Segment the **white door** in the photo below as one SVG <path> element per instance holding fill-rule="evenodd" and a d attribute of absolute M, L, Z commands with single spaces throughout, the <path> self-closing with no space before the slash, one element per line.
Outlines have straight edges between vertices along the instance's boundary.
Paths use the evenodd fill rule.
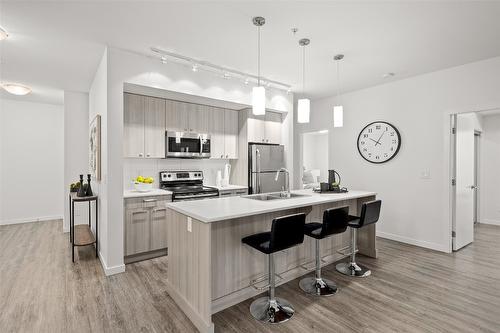
<path fill-rule="evenodd" d="M 457 115 L 456 130 L 456 182 L 455 215 L 453 223 L 454 238 L 453 243 L 453 250 L 457 250 L 473 242 L 474 234 L 473 222 L 474 216 L 474 169 L 475 151 L 474 128 L 475 126 L 474 119 L 469 113 L 462 115 Z"/>

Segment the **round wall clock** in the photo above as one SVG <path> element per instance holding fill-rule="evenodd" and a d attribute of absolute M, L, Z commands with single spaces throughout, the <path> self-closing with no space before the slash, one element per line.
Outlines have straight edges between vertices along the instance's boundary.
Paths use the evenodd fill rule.
<path fill-rule="evenodd" d="M 358 137 L 357 144 L 358 150 L 361 156 L 370 163 L 383 163 L 388 161 L 395 157 L 399 151 L 401 144 L 401 137 L 397 128 L 388 122 L 378 121 L 369 124 L 363 128 Z"/>

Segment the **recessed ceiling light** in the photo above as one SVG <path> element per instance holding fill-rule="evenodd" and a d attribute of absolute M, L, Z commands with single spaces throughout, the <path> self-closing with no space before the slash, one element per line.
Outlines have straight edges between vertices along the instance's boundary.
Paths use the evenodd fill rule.
<path fill-rule="evenodd" d="M 8 31 L 6 31 L 2 28 L 0 26 L 0 40 L 3 40 L 7 39 L 8 35 L 9 36 L 7 32 Z"/>
<path fill-rule="evenodd" d="M 8 92 L 15 95 L 26 95 L 30 93 L 31 93 L 32 89 L 29 87 L 21 84 L 11 83 L 5 83 L 7 84 L 2 84 L 2 87 Z"/>
<path fill-rule="evenodd" d="M 286 92 L 288 94 L 292 93 L 291 92 L 291 88 L 288 88 Z"/>
<path fill-rule="evenodd" d="M 244 80 L 244 84 L 248 85 L 249 83 L 249 78 L 248 77 Z"/>
<path fill-rule="evenodd" d="M 198 70 L 198 65 L 197 64 L 193 64 L 192 66 L 192 70 L 193 72 L 197 72 Z"/>
<path fill-rule="evenodd" d="M 395 76 L 395 73 L 391 72 L 390 72 L 383 74 L 382 77 L 385 78 L 389 78 Z"/>
<path fill-rule="evenodd" d="M 161 57 L 161 61 L 164 65 L 167 61 L 167 60 L 165 56 L 163 56 Z"/>

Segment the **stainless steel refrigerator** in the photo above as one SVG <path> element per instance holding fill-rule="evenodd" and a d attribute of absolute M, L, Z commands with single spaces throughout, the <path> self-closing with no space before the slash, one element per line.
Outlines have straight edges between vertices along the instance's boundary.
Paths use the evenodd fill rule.
<path fill-rule="evenodd" d="M 277 181 L 275 181 L 276 172 L 281 168 L 285 167 L 284 146 L 282 145 L 260 144 L 249 144 L 249 176 L 248 174 L 249 193 L 253 194 L 258 193 L 263 193 L 276 192 L 280 191 L 284 188 L 286 180 L 286 174 L 281 172 Z"/>

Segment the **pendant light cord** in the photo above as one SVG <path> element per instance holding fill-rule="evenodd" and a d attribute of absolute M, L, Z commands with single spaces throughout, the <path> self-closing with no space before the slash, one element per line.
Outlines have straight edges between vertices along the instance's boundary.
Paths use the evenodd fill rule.
<path fill-rule="evenodd" d="M 303 46 L 303 75 L 302 90 L 302 94 L 304 94 L 305 90 L 305 46 Z"/>
<path fill-rule="evenodd" d="M 336 61 L 337 73 L 337 101 L 340 106 L 340 77 L 339 64 L 340 60 L 338 60 Z"/>
<path fill-rule="evenodd" d="M 261 28 L 259 25 L 258 30 L 258 85 L 260 88 L 260 70 L 261 52 Z"/>

